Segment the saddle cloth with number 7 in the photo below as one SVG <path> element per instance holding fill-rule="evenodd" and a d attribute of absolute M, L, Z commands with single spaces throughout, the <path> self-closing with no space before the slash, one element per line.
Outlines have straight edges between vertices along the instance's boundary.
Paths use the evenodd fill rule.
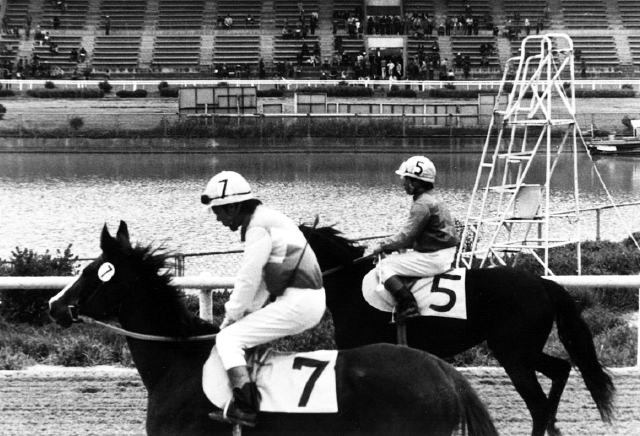
<path fill-rule="evenodd" d="M 258 349 L 248 359 L 248 364 L 252 369 L 252 378 L 256 383 L 261 396 L 260 410 L 266 412 L 301 413 L 338 413 L 335 367 L 338 350 L 325 350 L 297 353 L 282 353 L 269 349 L 262 352 Z M 203 368 L 203 389 L 210 402 L 222 409 L 232 397 L 232 393 L 227 374 L 222 365 L 216 347 L 213 347 L 209 358 Z"/>
<path fill-rule="evenodd" d="M 410 288 L 416 300 L 422 316 L 434 316 L 461 319 L 467 319 L 465 283 L 466 269 L 462 268 L 456 268 L 434 277 L 421 278 Z M 396 301 L 380 282 L 378 271 L 378 267 L 375 267 L 363 278 L 362 287 L 363 296 L 370 305 L 382 311 L 393 312 Z"/>

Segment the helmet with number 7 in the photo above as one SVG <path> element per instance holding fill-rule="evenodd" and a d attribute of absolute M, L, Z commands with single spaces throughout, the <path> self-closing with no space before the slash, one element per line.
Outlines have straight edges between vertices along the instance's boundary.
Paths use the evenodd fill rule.
<path fill-rule="evenodd" d="M 232 171 L 222 171 L 210 179 L 201 197 L 201 202 L 208 207 L 220 206 L 233 203 L 237 203 L 254 198 L 249 183 L 239 174 Z"/>
<path fill-rule="evenodd" d="M 431 160 L 423 156 L 413 156 L 401 164 L 400 168 L 395 172 L 402 177 L 409 177 L 428 182 L 434 183 L 436 174 L 436 170 L 434 165 Z"/>

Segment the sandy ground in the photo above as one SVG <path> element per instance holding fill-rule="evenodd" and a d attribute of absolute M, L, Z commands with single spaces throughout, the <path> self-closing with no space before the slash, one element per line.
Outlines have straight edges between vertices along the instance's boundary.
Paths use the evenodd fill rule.
<path fill-rule="evenodd" d="M 97 367 L 85 369 L 59 369 L 43 367 L 22 371 L 0 371 L 0 436 L 49 435 L 61 436 L 82 435 L 111 436 L 129 435 L 144 436 L 146 393 L 138 376 L 134 370 Z M 559 426 L 565 436 L 640 436 L 640 371 L 636 368 L 612 370 L 617 390 L 617 420 L 613 426 L 607 426 L 600 421 L 597 411 L 580 377 L 574 372 L 565 391 L 558 413 Z M 531 430 L 529 413 L 501 368 L 461 369 L 488 406 L 501 436 L 528 436 Z"/>

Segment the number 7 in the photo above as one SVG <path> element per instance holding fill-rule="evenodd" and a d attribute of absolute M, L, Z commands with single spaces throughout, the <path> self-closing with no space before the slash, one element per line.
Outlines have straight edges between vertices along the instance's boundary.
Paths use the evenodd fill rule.
<path fill-rule="evenodd" d="M 329 362 L 303 357 L 294 357 L 293 369 L 300 370 L 303 366 L 307 367 L 311 367 L 315 368 L 309 379 L 305 385 L 302 395 L 299 400 L 298 407 L 306 407 L 315 384 L 323 371 Z"/>

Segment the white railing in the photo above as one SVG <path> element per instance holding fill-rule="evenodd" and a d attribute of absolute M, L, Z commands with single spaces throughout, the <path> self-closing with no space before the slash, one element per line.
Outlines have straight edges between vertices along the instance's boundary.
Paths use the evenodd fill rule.
<path fill-rule="evenodd" d="M 444 81 L 403 80 L 399 81 L 379 80 L 319 80 L 301 79 L 297 80 L 281 79 L 270 79 L 266 80 L 252 79 L 166 79 L 159 78 L 151 80 L 109 80 L 110 84 L 114 87 L 113 92 L 120 90 L 157 89 L 159 82 L 166 82 L 169 86 L 184 87 L 215 86 L 222 82 L 232 86 L 255 86 L 259 89 L 270 89 L 276 87 L 291 90 L 306 87 L 313 87 L 334 86 L 341 83 L 357 86 L 390 88 L 395 85 L 401 88 L 407 86 L 415 90 L 425 91 L 431 89 L 443 88 L 447 85 L 454 84 L 457 89 L 475 89 L 479 90 L 488 89 L 498 90 L 501 80 Z M 46 82 L 54 82 L 58 88 L 81 88 L 96 87 L 105 80 L 57 80 L 51 77 L 50 79 L 6 80 L 0 80 L 4 89 L 16 89 L 20 91 L 43 87 Z M 624 85 L 632 85 L 635 90 L 640 90 L 640 80 L 628 79 L 599 80 L 591 79 L 589 80 L 575 80 L 575 88 L 580 89 L 620 89 Z"/>
<path fill-rule="evenodd" d="M 172 284 L 180 288 L 189 289 L 200 289 L 200 309 L 201 317 L 205 319 L 212 319 L 212 303 L 211 294 L 212 290 L 222 290 L 234 288 L 235 279 L 231 277 L 216 277 L 186 276 L 184 277 L 173 277 Z M 555 281 L 563 286 L 582 287 L 615 288 L 640 288 L 640 276 L 593 276 L 546 276 L 545 278 Z M 59 277 L 46 276 L 48 277 L 0 277 L 0 289 L 23 289 L 28 290 L 51 289 L 61 289 L 77 279 L 71 276 Z M 638 338 L 637 367 L 640 368 L 640 315 L 639 313 L 638 332 Z"/>

